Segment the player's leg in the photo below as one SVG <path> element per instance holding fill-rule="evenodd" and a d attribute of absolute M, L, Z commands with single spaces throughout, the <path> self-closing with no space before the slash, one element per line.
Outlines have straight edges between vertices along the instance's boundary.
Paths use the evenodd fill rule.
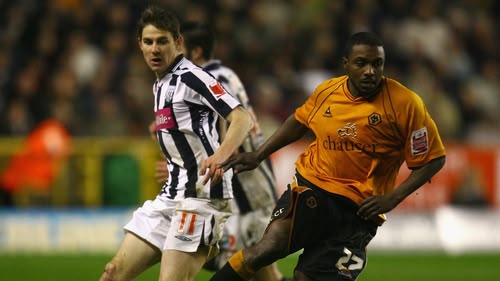
<path fill-rule="evenodd" d="M 320 211 L 319 204 L 320 198 L 316 198 L 316 193 L 307 187 L 299 186 L 294 186 L 293 189 L 289 188 L 280 198 L 274 211 L 268 228 L 262 239 L 255 245 L 238 252 L 229 259 L 228 263 L 212 277 L 211 281 L 232 281 L 249 280 L 255 275 L 256 271 L 290 254 L 299 250 L 310 242 L 315 240 L 315 236 L 318 231 L 318 223 L 316 219 Z"/>
<path fill-rule="evenodd" d="M 106 266 L 101 281 L 112 281 L 131 280 L 150 266 L 160 261 L 162 255 L 162 251 L 171 223 L 170 219 L 175 210 L 178 201 L 168 200 L 158 197 L 154 200 L 148 200 L 133 213 L 133 217 L 124 227 L 126 234 L 122 243 L 118 251 L 111 261 Z"/>
<path fill-rule="evenodd" d="M 206 261 L 209 254 L 209 247 L 200 247 L 197 252 L 183 252 L 175 250 L 164 250 L 162 257 L 160 275 L 159 281 L 192 281 L 201 269 Z"/>
<path fill-rule="evenodd" d="M 224 265 L 235 252 L 241 250 L 246 246 L 254 245 L 259 241 L 265 231 L 272 209 L 268 211 L 258 210 L 242 215 L 236 214 L 231 216 L 224 225 L 224 235 L 220 242 L 220 252 L 215 258 L 204 264 L 203 268 L 210 271 L 216 271 L 224 266 Z M 279 271 L 276 262 L 257 271 L 252 281 L 283 281 L 283 274 Z"/>
<path fill-rule="evenodd" d="M 166 238 L 162 256 L 160 275 L 160 281 L 189 281 L 193 280 L 204 264 L 215 256 L 218 251 L 218 244 L 222 236 L 222 232 L 223 226 L 230 214 L 230 208 L 229 201 L 224 199 L 209 199 L 187 198 L 178 203 L 174 216 L 172 217 L 171 226 Z"/>
<path fill-rule="evenodd" d="M 283 219 L 272 223 L 263 238 L 254 246 L 239 251 L 231 257 L 227 263 L 209 280 L 214 281 L 239 281 L 250 280 L 258 270 L 288 255 L 288 244 L 289 232 L 285 232 L 291 228 L 291 219 Z"/>
<path fill-rule="evenodd" d="M 124 281 L 131 280 L 150 267 L 159 261 L 161 257 L 161 253 L 158 248 L 155 247 L 131 233 L 127 232 L 117 252 L 110 262 L 107 263 L 100 279 L 100 281 Z"/>
<path fill-rule="evenodd" d="M 366 252 L 366 248 L 375 235 L 378 227 L 375 222 L 364 220 L 356 214 L 358 207 L 353 201 L 341 196 L 324 194 L 328 199 L 329 210 L 324 215 L 326 233 L 327 235 L 317 242 L 305 247 L 303 253 L 299 256 L 299 260 L 295 270 L 295 280 L 300 281 L 318 280 L 339 281 L 356 280 L 360 273 L 365 269 L 367 261 Z"/>

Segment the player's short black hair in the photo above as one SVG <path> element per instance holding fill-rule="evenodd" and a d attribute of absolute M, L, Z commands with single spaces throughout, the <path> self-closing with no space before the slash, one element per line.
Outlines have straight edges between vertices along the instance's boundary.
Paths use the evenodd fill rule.
<path fill-rule="evenodd" d="M 196 47 L 200 47 L 204 53 L 202 55 L 205 60 L 208 60 L 212 57 L 214 48 L 215 41 L 215 37 L 214 32 L 212 28 L 209 24 L 202 22 L 186 21 L 181 26 L 181 33 L 184 39 L 184 45 L 188 53 Z"/>
<path fill-rule="evenodd" d="M 173 11 L 167 10 L 156 5 L 150 5 L 143 11 L 139 20 L 137 30 L 137 34 L 138 38 L 142 38 L 142 32 L 144 28 L 148 25 L 152 25 L 161 30 L 170 32 L 175 40 L 180 37 L 180 21 L 177 15 Z"/>
<path fill-rule="evenodd" d="M 379 37 L 375 34 L 371 32 L 359 32 L 351 35 L 351 36 L 347 41 L 344 50 L 344 57 L 348 58 L 351 52 L 352 52 L 353 46 L 358 45 L 365 45 L 377 47 L 383 47 L 383 42 L 380 37 Z"/>

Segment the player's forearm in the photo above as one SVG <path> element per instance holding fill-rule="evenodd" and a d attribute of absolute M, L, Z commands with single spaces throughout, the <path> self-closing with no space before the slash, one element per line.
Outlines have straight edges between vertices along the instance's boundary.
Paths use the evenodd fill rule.
<path fill-rule="evenodd" d="M 257 149 L 258 159 L 261 161 L 269 157 L 271 154 L 285 146 L 303 137 L 308 130 L 303 124 L 297 121 L 293 113 L 276 132 L 260 147 Z"/>
<path fill-rule="evenodd" d="M 253 125 L 253 121 L 248 112 L 241 107 L 237 107 L 228 117 L 229 125 L 223 139 L 221 145 L 218 150 L 220 154 L 227 155 L 227 159 L 231 155 L 236 152 L 238 148 L 244 141 L 248 136 Z"/>
<path fill-rule="evenodd" d="M 395 201 L 396 205 L 398 204 L 415 191 L 427 182 L 444 166 L 445 162 L 445 156 L 444 156 L 432 160 L 432 161 L 425 165 L 412 171 L 406 180 L 393 191 L 391 195 Z"/>

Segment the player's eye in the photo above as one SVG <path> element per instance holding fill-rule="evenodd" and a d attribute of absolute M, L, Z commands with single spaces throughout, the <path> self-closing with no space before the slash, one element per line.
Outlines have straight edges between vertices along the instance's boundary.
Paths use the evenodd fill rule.
<path fill-rule="evenodd" d="M 169 43 L 168 39 L 160 39 L 156 42 L 161 45 L 165 45 Z"/>
<path fill-rule="evenodd" d="M 373 63 L 373 67 L 377 67 L 377 68 L 382 66 L 383 64 L 383 60 L 377 60 Z"/>
<path fill-rule="evenodd" d="M 367 64 L 363 61 L 356 61 L 354 64 L 358 67 L 362 67 L 366 65 Z"/>

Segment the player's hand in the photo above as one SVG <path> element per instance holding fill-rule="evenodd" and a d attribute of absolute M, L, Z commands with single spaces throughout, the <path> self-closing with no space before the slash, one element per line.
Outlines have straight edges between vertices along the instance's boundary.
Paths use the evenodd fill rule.
<path fill-rule="evenodd" d="M 380 214 L 384 214 L 392 210 L 397 204 L 392 200 L 391 196 L 387 195 L 376 195 L 363 200 L 361 203 L 357 213 L 361 218 L 366 219 L 374 219 Z"/>
<path fill-rule="evenodd" d="M 200 167 L 200 171 L 199 175 L 204 176 L 203 184 L 206 184 L 210 179 L 211 183 L 211 187 L 212 186 L 219 182 L 224 174 L 225 170 L 220 167 L 220 166 L 223 161 L 219 160 L 217 157 L 217 153 L 216 153 L 204 160 L 201 169 Z"/>
<path fill-rule="evenodd" d="M 166 159 L 164 159 L 156 162 L 155 177 L 157 181 L 157 182 L 162 184 L 166 182 L 169 176 L 168 164 L 167 163 Z M 165 156 L 162 157 L 165 158 Z"/>
<path fill-rule="evenodd" d="M 257 153 L 253 152 L 249 152 L 245 153 L 242 153 L 231 156 L 228 160 L 221 164 L 221 166 L 225 171 L 233 167 L 233 172 L 236 174 L 246 171 L 252 170 L 256 168 L 260 163 L 260 162 L 257 156 Z"/>

